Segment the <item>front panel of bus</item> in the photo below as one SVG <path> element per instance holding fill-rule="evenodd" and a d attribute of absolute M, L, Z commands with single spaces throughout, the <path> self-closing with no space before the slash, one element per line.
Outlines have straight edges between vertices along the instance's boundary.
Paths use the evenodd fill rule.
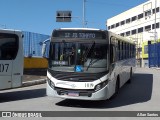
<path fill-rule="evenodd" d="M 22 82 L 23 64 L 23 59 L 22 52 L 23 54 L 22 40 L 22 36 L 20 32 L 18 32 L 7 30 L 1 30 L 0 33 L 0 89 L 6 89 L 10 88 L 17 87 L 21 86 Z"/>
<path fill-rule="evenodd" d="M 106 86 L 108 82 L 107 79 L 107 75 L 109 67 L 108 63 L 108 54 L 109 50 L 108 46 L 109 42 L 106 38 L 107 35 L 106 32 L 98 31 L 69 31 L 65 30 L 63 31 L 54 31 L 50 45 L 49 60 L 49 66 L 47 75 L 48 77 L 48 82 L 47 93 L 48 95 L 61 97 L 75 99 L 90 99 L 88 100 L 97 99 L 105 99 L 103 98 L 107 96 L 99 97 L 103 95 L 100 95 L 94 96 L 94 93 L 95 94 Z"/>

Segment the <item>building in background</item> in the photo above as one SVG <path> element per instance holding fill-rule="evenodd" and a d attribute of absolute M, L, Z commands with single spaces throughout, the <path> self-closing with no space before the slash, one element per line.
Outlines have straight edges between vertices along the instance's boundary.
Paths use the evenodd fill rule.
<path fill-rule="evenodd" d="M 22 32 L 24 36 L 23 40 L 24 56 L 24 67 L 25 69 L 36 68 L 47 68 L 48 64 L 47 60 L 46 59 L 42 57 L 42 52 L 41 54 L 42 49 L 42 45 L 45 40 L 51 38 L 49 37 L 51 36 L 47 35 L 36 33 L 26 31 L 22 31 Z"/>
<path fill-rule="evenodd" d="M 160 0 L 150 0 L 146 2 L 128 10 L 107 20 L 106 25 L 108 30 L 120 35 L 128 38 L 136 43 L 136 54 L 137 60 L 140 66 L 145 67 L 149 65 L 148 58 L 148 43 L 154 44 L 155 43 L 160 42 Z M 150 41 L 152 42 L 147 42 Z"/>

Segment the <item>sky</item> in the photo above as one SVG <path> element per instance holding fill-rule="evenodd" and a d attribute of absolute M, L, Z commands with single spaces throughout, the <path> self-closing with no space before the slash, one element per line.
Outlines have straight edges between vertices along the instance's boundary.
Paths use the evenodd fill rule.
<path fill-rule="evenodd" d="M 14 29 L 18 30 L 27 31 L 44 34 L 49 35 L 51 35 L 53 29 L 70 27 L 74 27 L 79 28 L 83 27 L 82 23 L 83 13 L 83 0 L 0 0 L 0 28 Z M 87 23 L 86 27 L 90 28 L 105 29 L 106 29 L 106 20 L 127 10 L 138 5 L 147 1 L 148 0 L 86 0 L 86 10 L 85 8 L 86 14 L 86 19 Z M 59 11 L 72 11 L 72 22 L 56 22 L 56 12 Z"/>

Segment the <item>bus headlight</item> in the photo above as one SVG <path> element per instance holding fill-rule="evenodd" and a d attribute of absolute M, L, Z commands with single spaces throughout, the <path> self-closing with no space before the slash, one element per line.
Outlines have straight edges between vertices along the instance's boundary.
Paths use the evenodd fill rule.
<path fill-rule="evenodd" d="M 48 77 L 47 79 L 48 83 L 53 90 L 55 86 L 55 85 Z"/>
<path fill-rule="evenodd" d="M 95 90 L 94 88 L 95 92 L 96 92 L 103 88 L 108 84 L 108 80 L 105 80 L 105 81 L 95 86 Z"/>

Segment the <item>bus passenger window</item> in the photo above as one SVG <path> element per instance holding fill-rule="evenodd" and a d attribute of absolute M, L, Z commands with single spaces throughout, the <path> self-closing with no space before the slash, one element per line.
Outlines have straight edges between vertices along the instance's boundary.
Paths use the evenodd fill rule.
<path fill-rule="evenodd" d="M 124 43 L 124 59 L 128 58 L 127 57 L 127 53 L 126 55 L 127 52 L 126 49 L 127 51 L 126 47 L 126 43 Z"/>
<path fill-rule="evenodd" d="M 111 45 L 110 52 L 110 63 L 114 63 L 115 61 L 116 56 L 115 55 L 115 47 L 112 43 Z"/>
<path fill-rule="evenodd" d="M 5 38 L 1 38 L 0 41 L 0 59 L 3 60 L 11 60 L 15 59 L 16 56 L 18 51 L 18 43 L 16 39 L 14 38 L 6 38 L 9 36 L 2 36 Z"/>
<path fill-rule="evenodd" d="M 124 50 L 123 46 L 124 48 L 123 43 L 122 41 L 121 45 L 121 49 L 122 47 L 121 52 L 121 60 L 123 60 L 124 56 L 123 52 Z"/>
<path fill-rule="evenodd" d="M 118 60 L 121 60 L 121 56 L 120 47 L 120 41 L 118 41 Z"/>

